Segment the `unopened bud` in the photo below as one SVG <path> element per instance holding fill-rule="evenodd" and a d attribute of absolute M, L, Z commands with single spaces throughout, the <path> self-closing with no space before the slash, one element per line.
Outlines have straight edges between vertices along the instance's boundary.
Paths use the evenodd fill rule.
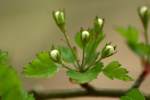
<path fill-rule="evenodd" d="M 146 30 L 148 28 L 148 24 L 150 15 L 149 8 L 147 6 L 143 6 L 141 7 L 140 7 L 138 11 L 139 13 L 139 15 L 141 19 L 143 25 Z"/>
<path fill-rule="evenodd" d="M 56 49 L 55 49 L 51 51 L 50 54 L 51 59 L 56 62 L 59 62 L 61 57 L 60 56 L 60 52 Z"/>
<path fill-rule="evenodd" d="M 116 51 L 115 49 L 117 48 L 109 44 L 108 44 L 103 48 L 102 53 L 102 58 L 108 57 L 114 54 Z"/>
<path fill-rule="evenodd" d="M 97 24 L 101 27 L 99 28 L 103 27 L 104 21 L 105 20 L 101 18 L 97 18 Z"/>
<path fill-rule="evenodd" d="M 141 8 L 140 6 L 139 12 L 141 16 L 144 16 L 147 11 L 148 11 L 148 7 L 146 6 L 142 6 Z"/>
<path fill-rule="evenodd" d="M 53 16 L 54 18 L 56 23 L 61 29 L 64 28 L 65 22 L 65 15 L 64 11 L 60 10 L 56 11 L 53 12 Z"/>
<path fill-rule="evenodd" d="M 83 42 L 88 42 L 90 37 L 90 33 L 87 31 L 85 30 L 81 32 L 81 38 Z"/>
<path fill-rule="evenodd" d="M 102 31 L 104 24 L 104 19 L 102 18 L 96 17 L 94 21 L 94 29 L 97 34 L 102 32 Z"/>

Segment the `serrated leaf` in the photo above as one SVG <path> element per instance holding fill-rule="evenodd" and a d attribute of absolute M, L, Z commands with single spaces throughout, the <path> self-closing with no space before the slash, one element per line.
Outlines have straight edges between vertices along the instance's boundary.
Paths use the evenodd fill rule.
<path fill-rule="evenodd" d="M 142 43 L 128 43 L 128 45 L 131 49 L 131 50 L 137 54 L 138 55 L 142 57 L 144 57 L 148 55 L 150 56 L 150 45 Z"/>
<path fill-rule="evenodd" d="M 130 26 L 127 28 L 120 27 L 116 29 L 118 33 L 119 32 L 125 39 L 126 37 L 127 42 L 135 43 L 138 42 L 139 38 L 139 33 L 137 29 L 131 26 Z"/>
<path fill-rule="evenodd" d="M 1 51 L 0 54 L 0 55 L 4 55 L 2 56 L 1 57 L 1 61 L 5 61 L 4 62 L 0 62 L 0 96 L 2 100 L 34 100 L 34 98 L 26 92 L 23 88 L 19 77 L 16 71 L 9 65 L 8 66 L 8 61 L 5 59 L 8 58 L 8 54 L 5 52 Z"/>
<path fill-rule="evenodd" d="M 143 94 L 137 89 L 131 89 L 133 90 L 129 91 L 126 95 L 121 97 L 120 100 L 145 100 L 145 98 Z"/>
<path fill-rule="evenodd" d="M 103 64 L 102 63 L 98 63 L 94 66 L 92 66 L 94 67 L 84 72 L 78 72 L 75 70 L 69 70 L 67 73 L 67 74 L 71 79 L 80 84 L 88 83 L 89 82 L 95 79 L 96 77 L 97 79 L 97 77 L 101 71 L 103 66 Z"/>
<path fill-rule="evenodd" d="M 114 61 L 110 63 L 103 69 L 104 76 L 105 75 L 111 79 L 117 79 L 127 81 L 133 80 L 132 79 L 128 74 L 128 72 L 125 68 L 121 67 L 121 63 L 120 65 L 118 61 Z"/>
<path fill-rule="evenodd" d="M 24 72 L 26 76 L 31 77 L 50 77 L 55 75 L 58 70 L 58 68 L 54 62 L 50 59 L 49 54 L 48 52 L 42 52 L 38 54 L 37 54 L 36 58 L 30 63 L 25 66 L 24 68 Z"/>
<path fill-rule="evenodd" d="M 71 50 L 69 49 L 71 48 L 63 47 L 59 47 L 60 53 L 61 51 L 61 56 L 64 61 L 72 63 L 76 60 L 75 59 L 74 55 L 73 55 Z"/>

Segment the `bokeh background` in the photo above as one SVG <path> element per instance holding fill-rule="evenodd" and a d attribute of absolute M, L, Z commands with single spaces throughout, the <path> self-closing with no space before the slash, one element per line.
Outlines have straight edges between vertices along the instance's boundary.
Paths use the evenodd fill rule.
<path fill-rule="evenodd" d="M 67 25 L 68 33 L 73 37 L 76 32 L 79 31 L 80 27 L 82 26 L 86 28 L 92 25 L 93 18 L 97 15 L 101 17 L 104 17 L 106 21 L 104 29 L 106 36 L 106 38 L 101 45 L 104 45 L 105 42 L 112 42 L 118 46 L 118 53 L 112 57 L 105 60 L 106 63 L 112 60 L 119 60 L 129 71 L 133 78 L 137 78 L 142 69 L 140 63 L 140 61 L 136 55 L 131 52 L 125 44 L 124 39 L 114 30 L 118 26 L 125 26 L 132 25 L 138 28 L 142 34 L 143 31 L 142 26 L 137 13 L 137 7 L 144 5 L 150 5 L 150 0 L 0 0 L 0 48 L 9 52 L 11 64 L 15 67 L 22 77 L 23 82 L 25 87 L 30 90 L 34 88 L 42 90 L 63 89 L 74 88 L 78 88 L 79 86 L 70 83 L 67 77 L 64 72 L 66 70 L 61 70 L 55 77 L 48 79 L 31 79 L 23 77 L 21 74 L 23 67 L 26 64 L 34 58 L 35 54 L 43 50 L 49 50 L 52 44 L 58 45 L 61 44 L 65 44 L 61 40 L 62 36 L 63 36 L 55 24 L 53 20 L 51 15 L 52 11 L 61 8 L 65 8 L 67 16 Z M 92 81 L 91 84 L 97 87 L 102 88 L 125 89 L 129 87 L 133 82 L 124 82 L 115 80 L 111 80 L 104 76 L 100 75 L 97 80 Z M 146 93 L 150 93 L 150 77 L 147 78 L 142 85 L 140 89 Z M 67 99 L 70 100 L 119 100 L 115 98 L 91 98 L 81 98 Z M 141 34 L 141 39 L 143 38 Z M 62 100 L 61 98 L 57 100 Z"/>

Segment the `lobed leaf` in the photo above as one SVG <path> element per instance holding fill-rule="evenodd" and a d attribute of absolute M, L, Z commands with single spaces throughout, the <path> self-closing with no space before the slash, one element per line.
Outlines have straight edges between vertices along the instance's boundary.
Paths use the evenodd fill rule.
<path fill-rule="evenodd" d="M 150 57 L 150 45 L 149 44 L 139 43 L 128 43 L 129 46 L 131 50 L 137 54 L 138 55 L 142 57 L 148 56 L 149 55 Z"/>
<path fill-rule="evenodd" d="M 48 52 L 42 52 L 38 54 L 37 54 L 36 58 L 30 63 L 25 66 L 24 68 L 24 72 L 26 76 L 31 77 L 50 77 L 55 75 L 58 70 L 58 68 L 54 62 L 50 59 L 49 54 Z"/>
<path fill-rule="evenodd" d="M 10 66 L 6 63 L 7 62 L 9 62 L 5 59 L 8 58 L 8 54 L 6 52 L 0 51 L 0 58 L 1 56 L 0 61 L 0 96 L 2 100 L 34 100 L 33 96 L 27 93 L 23 88 L 19 77 L 16 71 Z M 3 61 L 5 61 L 5 62 L 4 64 Z"/>
<path fill-rule="evenodd" d="M 78 72 L 75 70 L 69 70 L 67 73 L 67 74 L 71 79 L 80 84 L 88 83 L 89 82 L 95 79 L 96 77 L 97 79 L 98 74 L 101 72 L 103 65 L 102 63 L 98 63 L 94 65 L 93 68 L 90 69 L 84 72 Z"/>
<path fill-rule="evenodd" d="M 110 63 L 103 69 L 104 76 L 105 75 L 111 79 L 117 79 L 125 81 L 129 81 L 133 79 L 132 78 L 126 74 L 128 74 L 128 72 L 125 68 L 121 67 L 121 63 L 120 65 L 118 61 L 114 61 Z"/>
<path fill-rule="evenodd" d="M 138 42 L 139 38 L 139 33 L 137 29 L 131 26 L 127 27 L 129 28 L 125 28 L 121 27 L 117 28 L 117 31 L 128 41 L 126 42 L 134 43 Z"/>

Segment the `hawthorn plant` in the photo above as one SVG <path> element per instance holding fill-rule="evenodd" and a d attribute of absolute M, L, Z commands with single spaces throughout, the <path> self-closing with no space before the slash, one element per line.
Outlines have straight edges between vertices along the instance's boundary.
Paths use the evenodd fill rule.
<path fill-rule="evenodd" d="M 127 69 L 120 64 L 119 61 L 112 61 L 107 64 L 103 62 L 103 59 L 110 57 L 117 53 L 116 46 L 109 42 L 104 45 L 103 48 L 99 49 L 101 42 L 105 37 L 103 30 L 104 25 L 105 21 L 103 18 L 96 17 L 93 21 L 93 27 L 86 29 L 82 27 L 76 34 L 74 40 L 75 44 L 74 46 L 72 42 L 67 31 L 66 26 L 66 16 L 64 10 L 57 10 L 52 13 L 54 19 L 58 27 L 63 35 L 65 40 L 66 46 L 52 46 L 50 51 L 43 51 L 37 54 L 35 58 L 31 62 L 24 66 L 23 73 L 26 77 L 37 78 L 43 78 L 52 77 L 59 72 L 60 69 L 62 68 L 66 69 L 66 74 L 70 82 L 80 85 L 82 89 L 72 90 L 63 90 L 53 91 L 49 93 L 42 93 L 34 90 L 29 92 L 25 91 L 21 83 L 21 81 L 16 71 L 10 65 L 7 59 L 8 57 L 7 53 L 3 51 L 0 51 L 0 96 L 2 100 L 43 100 L 55 98 L 65 98 L 83 96 L 95 96 L 116 97 L 120 97 L 120 100 L 150 100 L 150 95 L 142 94 L 138 89 L 145 77 L 150 71 L 150 48 L 147 31 L 148 27 L 148 23 L 150 15 L 148 7 L 143 6 L 139 8 L 139 15 L 143 25 L 144 29 L 144 34 L 146 42 L 139 42 L 138 31 L 134 27 L 122 28 L 121 27 L 117 28 L 117 31 L 126 38 L 128 46 L 136 53 L 139 55 L 144 66 L 144 70 L 142 75 L 137 79 L 132 87 L 127 90 L 116 90 L 98 89 L 88 84 L 95 79 L 97 79 L 98 75 L 103 74 L 112 80 L 116 79 L 124 81 L 132 81 L 134 80 L 128 73 Z M 80 59 L 79 55 L 83 55 Z"/>

